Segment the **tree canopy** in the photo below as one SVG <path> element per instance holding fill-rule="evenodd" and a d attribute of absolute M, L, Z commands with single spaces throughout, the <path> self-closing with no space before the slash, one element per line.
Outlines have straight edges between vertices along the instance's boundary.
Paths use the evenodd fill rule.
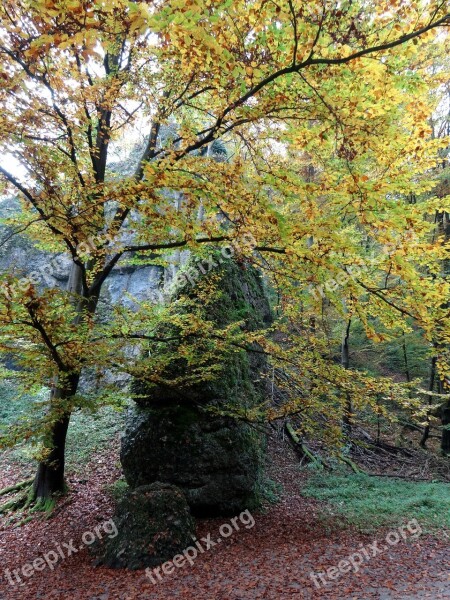
<path fill-rule="evenodd" d="M 327 431 L 336 438 L 348 396 L 357 407 L 368 403 L 379 409 L 379 396 L 414 404 L 410 388 L 343 367 L 330 353 L 330 339 L 349 318 L 361 321 L 370 340 L 382 341 L 419 327 L 436 356 L 440 381 L 449 376 L 449 279 L 442 266 L 449 253 L 448 238 L 436 232 L 436 216 L 449 211 L 448 194 L 436 193 L 436 174 L 449 140 L 433 133 L 430 120 L 441 101 L 447 74 L 449 2 L 397 0 L 289 1 L 180 0 L 145 2 L 118 0 L 5 0 L 0 7 L 0 151 L 20 162 L 21 170 L 0 164 L 3 193 L 19 195 L 23 210 L 6 223 L 51 252 L 66 252 L 73 264 L 69 289 L 49 289 L 16 273 L 3 274 L 0 304 L 0 339 L 3 352 L 17 356 L 27 388 L 44 384 L 55 389 L 45 421 L 25 435 L 45 432 L 87 399 L 76 394 L 82 368 L 121 370 L 157 382 L 170 356 L 164 351 L 143 363 L 130 360 L 130 345 L 154 340 L 158 322 L 174 318 L 181 333 L 179 349 L 195 364 L 206 365 L 208 357 L 195 351 L 194 337 L 215 339 L 212 355 L 258 346 L 272 358 L 274 379 L 287 393 L 287 401 L 276 407 L 263 406 L 245 418 L 264 419 L 301 411 L 310 427 Z M 116 266 L 130 260 L 166 265 L 173 250 L 185 248 L 207 257 L 211 245 L 239 244 L 239 254 L 259 266 L 277 297 L 278 319 L 268 330 L 248 333 L 237 326 L 214 332 L 199 312 L 186 318 L 147 302 L 132 310 L 119 305 L 106 323 L 96 316 L 101 287 Z M 114 154 L 133 162 L 127 173 L 114 171 Z M 220 161 L 207 150 L 219 139 L 225 150 Z M 199 378 L 211 375 L 198 368 Z"/>

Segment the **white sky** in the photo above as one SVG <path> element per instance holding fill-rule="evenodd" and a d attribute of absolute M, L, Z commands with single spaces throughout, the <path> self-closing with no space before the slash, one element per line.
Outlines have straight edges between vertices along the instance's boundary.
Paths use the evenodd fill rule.
<path fill-rule="evenodd" d="M 9 153 L 3 153 L 0 158 L 1 166 L 9 172 L 16 177 L 20 179 L 26 175 L 26 171 L 17 159 Z"/>

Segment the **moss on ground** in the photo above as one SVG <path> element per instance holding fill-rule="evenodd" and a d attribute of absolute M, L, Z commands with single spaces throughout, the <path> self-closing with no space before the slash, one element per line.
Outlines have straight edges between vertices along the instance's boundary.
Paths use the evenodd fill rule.
<path fill-rule="evenodd" d="M 435 532 L 450 531 L 450 485 L 442 482 L 417 482 L 393 478 L 373 477 L 363 474 L 329 474 L 322 472 L 312 474 L 302 491 L 303 495 L 328 502 L 328 507 L 324 509 L 322 516 L 339 515 L 344 517 L 346 523 L 351 524 L 364 531 L 370 532 L 381 526 L 395 526 L 416 519 L 424 530 Z"/>

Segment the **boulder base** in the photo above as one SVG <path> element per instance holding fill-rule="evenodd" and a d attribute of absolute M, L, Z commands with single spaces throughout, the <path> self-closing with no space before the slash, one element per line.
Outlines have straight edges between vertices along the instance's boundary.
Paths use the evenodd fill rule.
<path fill-rule="evenodd" d="M 113 519 L 118 531 L 117 537 L 105 539 L 102 545 L 93 549 L 98 558 L 97 563 L 113 568 L 139 569 L 156 566 L 172 558 L 192 544 L 192 538 L 195 534 L 195 524 L 190 514 L 189 507 L 182 491 L 173 485 L 158 482 L 151 485 L 141 486 L 127 492 L 118 504 Z"/>

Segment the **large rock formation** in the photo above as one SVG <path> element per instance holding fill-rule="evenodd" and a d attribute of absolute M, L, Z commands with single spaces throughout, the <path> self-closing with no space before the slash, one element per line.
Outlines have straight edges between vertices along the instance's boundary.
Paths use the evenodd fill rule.
<path fill-rule="evenodd" d="M 193 514 L 202 516 L 234 514 L 258 504 L 264 456 L 264 436 L 251 425 L 231 417 L 213 414 L 221 411 L 226 413 L 253 407 L 264 400 L 266 389 L 264 374 L 266 363 L 265 355 L 254 346 L 253 351 L 241 351 L 232 353 L 223 359 L 218 376 L 212 380 L 172 387 L 135 383 L 134 390 L 138 395 L 138 406 L 129 414 L 126 432 L 122 442 L 121 461 L 127 482 L 132 487 L 159 481 L 171 483 L 183 489 Z M 218 281 L 217 298 L 208 304 L 205 317 L 220 328 L 239 320 L 247 331 L 267 327 L 271 320 L 271 314 L 260 273 L 249 265 L 240 265 L 228 259 L 213 274 Z M 173 347 L 175 359 L 167 368 L 166 379 L 175 378 L 188 368 Z M 188 294 L 193 301 L 202 302 L 201 298 L 196 299 L 196 288 L 185 287 L 178 294 Z"/>

